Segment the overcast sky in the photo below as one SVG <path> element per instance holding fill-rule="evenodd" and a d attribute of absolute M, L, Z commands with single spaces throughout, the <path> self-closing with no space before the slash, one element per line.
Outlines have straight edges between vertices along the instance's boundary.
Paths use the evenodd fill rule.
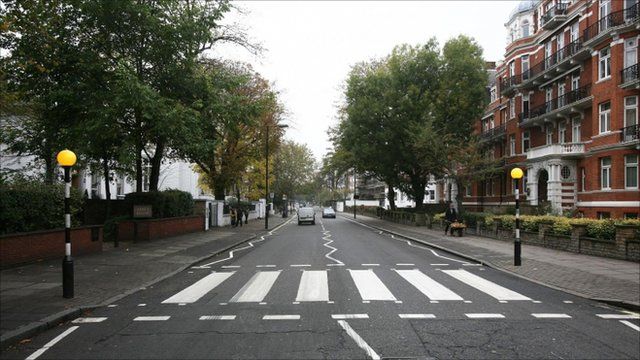
<path fill-rule="evenodd" d="M 286 137 L 300 143 L 306 143 L 319 161 L 331 145 L 326 134 L 327 129 L 336 123 L 337 105 L 341 102 L 343 85 L 351 66 L 357 62 L 389 54 L 394 46 L 403 43 L 416 44 L 423 43 L 431 37 L 435 37 L 441 45 L 449 38 L 462 34 L 473 36 L 484 49 L 485 59 L 491 62 L 502 59 L 506 41 L 505 23 L 509 14 L 518 3 L 513 1 L 458 1 L 392 2 L 284 1 L 280 2 L 262 1 L 245 1 L 235 3 L 245 14 L 229 14 L 225 22 L 230 23 L 235 22 L 246 28 L 246 32 L 253 41 L 261 44 L 265 50 L 260 57 L 256 57 L 241 49 L 225 46 L 217 48 L 214 55 L 221 57 L 249 62 L 264 77 L 274 83 L 288 112 L 285 122 L 290 125 Z"/>

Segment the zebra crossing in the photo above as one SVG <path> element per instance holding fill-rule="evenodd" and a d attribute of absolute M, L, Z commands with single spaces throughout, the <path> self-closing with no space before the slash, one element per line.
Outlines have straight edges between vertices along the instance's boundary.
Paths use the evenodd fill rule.
<path fill-rule="evenodd" d="M 432 302 L 447 301 L 457 301 L 472 302 L 465 299 L 455 291 L 427 275 L 419 269 L 391 269 L 387 275 L 382 277 L 389 281 L 389 275 L 397 277 L 399 283 L 410 286 L 416 289 Z M 528 297 L 463 269 L 456 270 L 442 270 L 441 273 L 446 275 L 447 279 L 466 285 L 467 289 L 485 294 L 501 302 L 514 301 L 535 301 Z M 294 304 L 314 302 L 332 303 L 331 299 L 329 270 L 310 270 L 303 269 L 295 271 L 302 274 L 297 278 L 298 284 L 296 296 L 291 300 Z M 254 303 L 265 304 L 265 300 L 277 285 L 283 270 L 259 270 L 254 273 L 249 280 L 244 283 L 227 302 L 220 304 L 235 303 Z M 383 301 L 402 303 L 385 284 L 379 275 L 386 270 L 380 269 L 353 270 L 346 269 L 363 303 Z M 184 305 L 196 302 L 235 275 L 239 271 L 234 270 L 211 273 L 163 301 L 162 304 L 175 304 Z M 468 295 L 469 291 L 464 291 Z"/>

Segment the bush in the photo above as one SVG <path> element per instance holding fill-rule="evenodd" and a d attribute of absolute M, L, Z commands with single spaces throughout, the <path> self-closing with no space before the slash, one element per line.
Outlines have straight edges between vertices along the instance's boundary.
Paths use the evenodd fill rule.
<path fill-rule="evenodd" d="M 125 199 L 128 203 L 128 205 L 132 210 L 134 205 L 152 205 L 152 218 L 164 218 L 186 216 L 193 214 L 193 199 L 190 193 L 178 190 L 166 190 L 159 192 L 154 192 L 132 193 L 126 195 Z"/>
<path fill-rule="evenodd" d="M 105 221 L 103 227 L 103 237 L 104 241 L 114 241 L 117 235 L 117 223 L 130 218 L 129 216 L 119 216 L 117 217 L 110 218 Z"/>
<path fill-rule="evenodd" d="M 39 181 L 24 180 L 10 184 L 3 184 L 0 188 L 0 228 L 0 234 L 27 232 L 60 228 L 64 228 L 64 184 L 47 185 Z M 82 208 L 83 198 L 79 191 L 72 189 L 70 201 L 71 209 L 72 226 L 77 226 L 81 224 L 78 215 Z"/>
<path fill-rule="evenodd" d="M 607 219 L 605 220 L 594 220 L 586 226 L 586 232 L 587 236 L 600 239 L 611 240 L 615 239 L 615 233 L 616 231 L 615 226 L 615 222 L 611 219 Z"/>

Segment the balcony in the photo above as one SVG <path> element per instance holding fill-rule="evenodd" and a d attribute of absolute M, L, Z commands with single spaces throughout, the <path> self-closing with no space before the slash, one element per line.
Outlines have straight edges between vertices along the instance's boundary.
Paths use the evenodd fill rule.
<path fill-rule="evenodd" d="M 583 35 L 585 46 L 589 46 L 597 43 L 602 40 L 608 35 L 618 34 L 638 27 L 638 23 L 640 12 L 640 3 L 637 3 L 632 6 L 623 10 L 611 13 L 585 29 Z"/>
<path fill-rule="evenodd" d="M 583 143 L 564 143 L 562 144 L 551 144 L 529 149 L 526 154 L 528 160 L 538 159 L 548 157 L 554 157 L 573 158 L 582 157 L 585 152 L 585 147 Z"/>
<path fill-rule="evenodd" d="M 552 30 L 567 19 L 567 10 L 568 6 L 564 3 L 558 3 L 557 5 L 550 9 L 544 14 L 542 15 L 541 20 L 541 24 L 544 29 L 548 30 Z"/>
<path fill-rule="evenodd" d="M 626 68 L 621 71 L 621 82 L 620 87 L 624 89 L 631 89 L 636 88 L 636 89 L 640 87 L 640 83 L 638 71 L 638 64 L 634 64 Z"/>
<path fill-rule="evenodd" d="M 521 74 L 518 74 L 513 76 L 503 79 L 500 84 L 500 91 L 502 95 L 508 96 L 515 92 L 516 86 L 520 84 L 521 82 Z"/>
<path fill-rule="evenodd" d="M 482 143 L 487 143 L 502 139 L 505 135 L 506 131 L 506 124 L 505 124 L 500 125 L 500 126 L 489 129 L 485 131 L 480 134 L 480 140 L 478 140 Z"/>
<path fill-rule="evenodd" d="M 519 116 L 519 127 L 527 127 L 541 125 L 545 122 L 551 121 L 553 118 L 562 117 L 567 117 L 571 114 L 578 113 L 591 106 L 591 102 L 593 98 L 590 94 L 591 85 L 588 85 L 569 92 L 544 103 L 543 105 L 532 108 L 528 113 L 521 113 Z"/>
<path fill-rule="evenodd" d="M 637 123 L 636 125 L 632 125 L 621 129 L 621 134 L 620 132 L 621 137 L 620 141 L 623 142 L 627 142 L 636 141 L 640 139 L 640 127 Z"/>
<path fill-rule="evenodd" d="M 583 38 L 579 38 L 568 44 L 529 69 L 522 77 L 521 88 L 532 88 L 538 85 L 543 81 L 553 78 L 562 73 L 568 70 L 580 62 L 591 57 L 591 50 L 587 47 L 583 46 Z"/>

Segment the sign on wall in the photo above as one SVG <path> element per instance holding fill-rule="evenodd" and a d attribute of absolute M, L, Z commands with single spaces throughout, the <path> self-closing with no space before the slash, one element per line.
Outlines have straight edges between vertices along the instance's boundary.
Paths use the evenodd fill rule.
<path fill-rule="evenodd" d="M 152 206 L 150 205 L 134 205 L 133 208 L 133 217 L 136 218 L 151 218 L 152 216 Z"/>

